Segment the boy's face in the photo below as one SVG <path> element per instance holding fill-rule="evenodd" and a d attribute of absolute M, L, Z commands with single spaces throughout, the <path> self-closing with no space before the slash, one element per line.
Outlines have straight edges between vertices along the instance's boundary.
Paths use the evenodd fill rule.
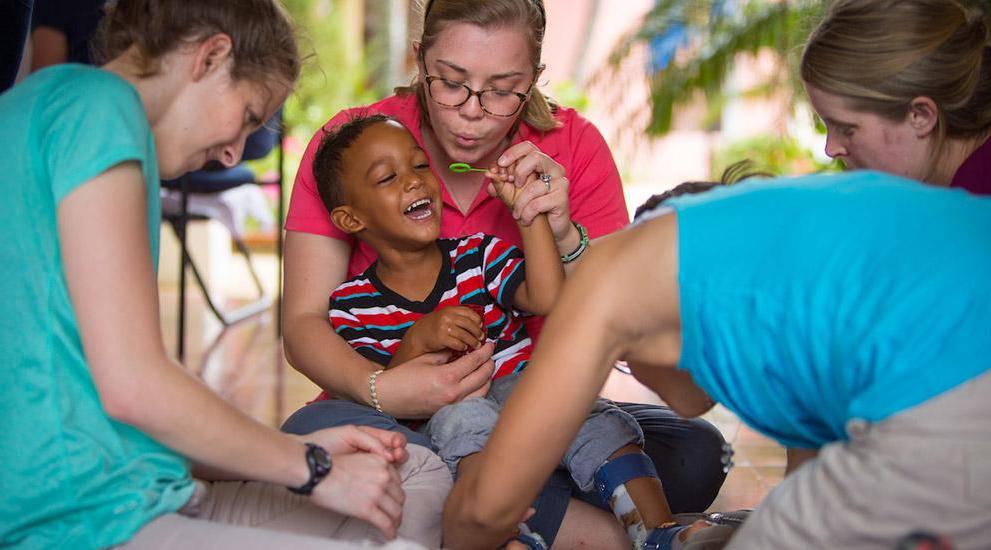
<path fill-rule="evenodd" d="M 345 200 L 345 205 L 335 209 L 332 215 L 335 225 L 347 232 L 357 234 L 374 246 L 378 242 L 400 247 L 405 243 L 418 246 L 434 241 L 439 237 L 441 206 L 439 185 L 431 169 L 426 155 L 405 128 L 396 122 L 388 121 L 369 126 L 342 155 L 341 175 Z"/>

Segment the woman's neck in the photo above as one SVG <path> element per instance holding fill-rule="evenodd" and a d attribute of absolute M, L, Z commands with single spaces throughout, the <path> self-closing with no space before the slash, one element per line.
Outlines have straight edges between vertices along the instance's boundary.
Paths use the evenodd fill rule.
<path fill-rule="evenodd" d="M 155 74 L 143 77 L 144 69 L 136 49 L 132 46 L 122 54 L 101 67 L 106 70 L 115 74 L 132 85 L 137 91 L 140 97 L 150 124 L 154 131 L 170 106 L 175 96 L 176 84 L 168 79 L 170 72 L 165 65 L 175 61 L 174 56 L 167 56 L 159 61 L 159 69 Z"/>
<path fill-rule="evenodd" d="M 966 160 L 990 138 L 991 130 L 973 138 L 948 138 L 931 174 L 929 179 L 932 184 L 943 186 L 950 186 L 956 173 Z"/>
<path fill-rule="evenodd" d="M 390 289 L 411 301 L 423 301 L 434 288 L 443 258 L 439 247 L 436 242 L 416 250 L 402 250 L 394 248 L 377 248 L 378 259 L 376 269 L 376 276 Z"/>

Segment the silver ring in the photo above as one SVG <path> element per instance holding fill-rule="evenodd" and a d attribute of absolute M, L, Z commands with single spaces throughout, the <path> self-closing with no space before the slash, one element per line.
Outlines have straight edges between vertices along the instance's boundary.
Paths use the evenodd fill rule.
<path fill-rule="evenodd" d="M 545 184 L 548 194 L 551 190 L 551 185 L 552 175 L 545 173 L 541 173 L 539 179 Z"/>

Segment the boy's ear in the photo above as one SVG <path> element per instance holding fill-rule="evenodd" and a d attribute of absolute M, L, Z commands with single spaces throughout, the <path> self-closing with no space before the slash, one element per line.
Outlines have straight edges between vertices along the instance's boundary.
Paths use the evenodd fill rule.
<path fill-rule="evenodd" d="M 197 81 L 201 79 L 222 67 L 230 58 L 233 46 L 231 39 L 227 34 L 222 33 L 218 33 L 204 39 L 196 48 L 196 54 L 193 65 L 193 80 Z"/>
<path fill-rule="evenodd" d="M 330 214 L 331 220 L 335 227 L 344 232 L 350 234 L 354 234 L 365 228 L 364 223 L 358 218 L 356 214 L 350 206 L 345 205 L 334 208 Z"/>

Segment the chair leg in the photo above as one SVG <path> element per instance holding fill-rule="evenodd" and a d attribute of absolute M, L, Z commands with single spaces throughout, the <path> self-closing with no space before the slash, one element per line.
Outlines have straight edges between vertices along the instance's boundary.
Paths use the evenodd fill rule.
<path fill-rule="evenodd" d="M 181 178 L 181 206 L 178 220 L 173 219 L 171 224 L 180 242 L 179 289 L 177 312 L 177 338 L 176 353 L 177 359 L 180 363 L 184 362 L 185 348 L 184 344 L 185 318 L 186 265 L 188 260 L 186 232 L 188 224 L 188 194 L 189 178 L 188 174 Z"/>
<path fill-rule="evenodd" d="M 272 305 L 272 298 L 266 295 L 263 286 L 251 260 L 250 252 L 242 240 L 235 236 L 233 239 L 239 251 L 245 258 L 251 276 L 258 292 L 258 297 L 255 301 L 230 312 L 223 311 L 214 298 L 205 280 L 185 245 L 183 244 L 181 252 L 182 257 L 181 265 L 188 268 L 191 272 L 194 279 L 200 288 L 208 307 L 222 325 L 227 327 L 264 312 Z M 177 236 L 184 243 L 183 234 L 186 229 L 180 228 L 181 220 L 176 218 L 169 218 L 170 224 Z M 180 295 L 184 297 L 184 273 L 180 277 Z M 182 317 L 180 317 L 180 332 L 183 326 Z M 184 223 L 188 224 L 188 220 Z"/>

